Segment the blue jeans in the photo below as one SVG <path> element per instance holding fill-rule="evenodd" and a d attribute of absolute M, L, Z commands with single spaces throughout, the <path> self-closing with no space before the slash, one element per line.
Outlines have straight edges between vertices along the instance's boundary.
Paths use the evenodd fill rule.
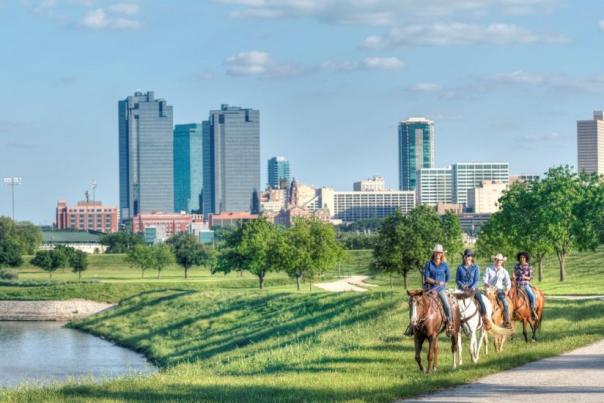
<path fill-rule="evenodd" d="M 508 301 L 503 290 L 498 290 L 497 293 L 497 298 L 502 302 L 503 308 L 503 314 L 505 322 L 509 321 Z"/>
<path fill-rule="evenodd" d="M 479 308 L 481 316 L 482 315 L 486 315 L 486 307 L 484 303 L 482 295 L 478 289 L 476 289 L 475 292 L 475 298 L 479 304 Z"/>
<path fill-rule="evenodd" d="M 524 285 L 524 290 L 525 290 L 529 299 L 531 309 L 533 310 L 535 309 L 536 301 L 536 297 L 529 283 Z"/>
<path fill-rule="evenodd" d="M 452 319 L 451 310 L 447 296 L 445 290 L 439 290 L 438 293 L 439 298 L 441 301 L 444 310 L 446 315 L 449 322 L 452 322 Z"/>

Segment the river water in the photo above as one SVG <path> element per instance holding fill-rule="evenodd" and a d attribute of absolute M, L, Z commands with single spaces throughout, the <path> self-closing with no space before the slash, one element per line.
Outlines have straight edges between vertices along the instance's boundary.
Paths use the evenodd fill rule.
<path fill-rule="evenodd" d="M 129 350 L 115 345 L 100 338 L 72 329 L 64 328 L 63 323 L 53 322 L 18 322 L 0 321 L 0 387 L 10 387 L 25 383 L 41 384 L 64 381 L 74 378 L 86 377 L 98 380 L 136 374 L 148 374 L 156 372 L 157 368 L 151 364 L 141 355 Z"/>

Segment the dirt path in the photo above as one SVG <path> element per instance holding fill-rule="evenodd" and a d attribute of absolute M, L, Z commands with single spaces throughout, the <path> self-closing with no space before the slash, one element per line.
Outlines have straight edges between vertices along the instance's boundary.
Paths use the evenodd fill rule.
<path fill-rule="evenodd" d="M 446 390 L 431 395 L 404 401 L 439 402 L 542 402 L 604 402 L 604 340 L 559 356 L 538 361 L 510 370 L 488 376 L 473 383 Z"/>
<path fill-rule="evenodd" d="M 315 284 L 315 286 L 324 290 L 334 292 L 341 292 L 348 291 L 363 292 L 367 291 L 367 287 L 376 287 L 377 285 L 364 283 L 370 277 L 362 275 L 354 275 L 343 279 L 331 282 L 321 283 Z"/>

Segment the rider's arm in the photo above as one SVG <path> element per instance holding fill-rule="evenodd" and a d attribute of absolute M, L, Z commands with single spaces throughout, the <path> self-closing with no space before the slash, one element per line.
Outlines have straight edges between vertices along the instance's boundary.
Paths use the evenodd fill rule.
<path fill-rule="evenodd" d="M 462 279 L 462 276 L 460 267 L 458 267 L 456 271 L 456 284 L 459 289 L 463 288 L 464 286 Z"/>
<path fill-rule="evenodd" d="M 423 273 L 424 281 L 424 282 L 428 284 L 434 284 L 434 283 L 430 276 L 430 264 L 429 262 L 425 265 Z"/>
<path fill-rule="evenodd" d="M 470 288 L 475 289 L 477 289 L 479 286 L 480 274 L 480 270 L 478 265 L 476 265 L 476 269 L 474 273 L 473 280 L 471 285 Z"/>

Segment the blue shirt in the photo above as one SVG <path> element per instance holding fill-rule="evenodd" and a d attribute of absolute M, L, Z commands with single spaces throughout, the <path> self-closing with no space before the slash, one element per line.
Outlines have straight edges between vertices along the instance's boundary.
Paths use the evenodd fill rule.
<path fill-rule="evenodd" d="M 479 285 L 480 275 L 480 270 L 478 265 L 472 265 L 466 268 L 463 264 L 457 267 L 456 276 L 456 283 L 458 288 L 462 290 L 465 286 L 471 289 L 477 289 Z"/>
<path fill-rule="evenodd" d="M 434 289 L 438 291 L 441 291 L 445 289 L 445 285 L 433 284 L 429 284 L 425 281 L 429 278 L 439 283 L 443 281 L 446 285 L 450 278 L 448 266 L 446 262 L 441 262 L 440 266 L 436 266 L 434 262 L 431 259 L 425 266 L 423 271 L 424 279 L 424 287 L 427 289 Z"/>

